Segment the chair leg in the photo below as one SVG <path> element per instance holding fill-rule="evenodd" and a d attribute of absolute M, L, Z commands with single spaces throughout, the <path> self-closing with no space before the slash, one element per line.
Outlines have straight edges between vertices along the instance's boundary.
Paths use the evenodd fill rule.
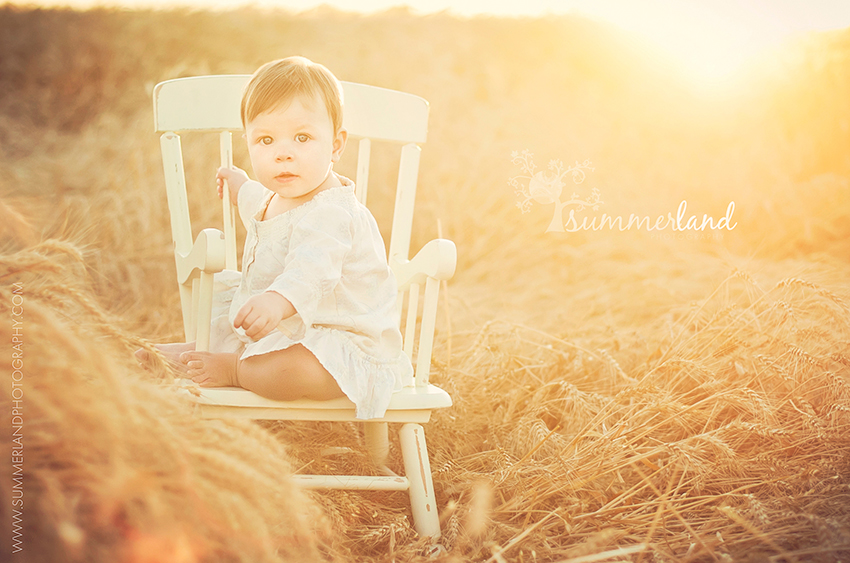
<path fill-rule="evenodd" d="M 364 422 L 364 441 L 372 463 L 378 468 L 383 470 L 386 466 L 386 462 L 389 454 L 388 425 L 386 422 Z"/>
<path fill-rule="evenodd" d="M 421 425 L 408 423 L 402 426 L 400 432 L 400 440 L 406 476 L 410 484 L 410 497 L 415 529 L 420 536 L 426 536 L 436 539 L 441 535 L 430 466 L 423 429 Z"/>

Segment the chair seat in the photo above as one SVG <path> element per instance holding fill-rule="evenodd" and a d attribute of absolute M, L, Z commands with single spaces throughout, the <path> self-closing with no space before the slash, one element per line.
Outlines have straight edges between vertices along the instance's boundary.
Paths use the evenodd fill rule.
<path fill-rule="evenodd" d="M 200 388 L 193 386 L 180 389 L 182 393 L 196 404 L 201 415 L 211 417 L 230 416 L 253 419 L 296 420 L 322 420 L 359 421 L 355 416 L 355 404 L 345 397 L 324 401 L 309 400 L 279 401 L 266 398 L 245 389 L 236 387 Z M 379 419 L 368 419 L 376 422 L 427 422 L 430 418 L 431 410 L 449 407 L 453 404 L 449 394 L 435 385 L 430 384 L 422 388 L 407 387 L 393 393 L 390 404 L 384 417 Z"/>

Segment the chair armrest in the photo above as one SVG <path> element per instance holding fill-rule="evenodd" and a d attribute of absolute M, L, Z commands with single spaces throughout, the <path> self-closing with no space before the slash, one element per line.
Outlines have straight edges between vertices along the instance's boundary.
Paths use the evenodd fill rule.
<path fill-rule="evenodd" d="M 224 235 L 220 230 L 210 228 L 200 231 L 189 253 L 185 255 L 175 253 L 178 282 L 183 285 L 194 276 L 202 272 L 212 274 L 222 271 L 225 267 L 225 259 L 226 251 Z"/>
<path fill-rule="evenodd" d="M 454 275 L 457 259 L 457 250 L 453 241 L 446 239 L 435 239 L 430 241 L 420 249 L 412 259 L 402 262 L 393 257 L 390 262 L 399 290 L 404 290 L 411 284 L 423 284 L 428 277 L 438 280 L 448 280 Z"/>

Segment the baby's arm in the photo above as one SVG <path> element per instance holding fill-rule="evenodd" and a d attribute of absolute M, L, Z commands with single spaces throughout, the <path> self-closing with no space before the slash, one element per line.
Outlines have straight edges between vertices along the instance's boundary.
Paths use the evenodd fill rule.
<path fill-rule="evenodd" d="M 234 167 L 232 168 L 222 167 L 218 169 L 216 174 L 217 188 L 219 198 L 223 198 L 223 190 L 224 182 L 226 179 L 231 201 L 233 205 L 238 205 L 238 194 L 240 189 L 245 182 L 249 180 L 247 174 L 241 169 Z"/>
<path fill-rule="evenodd" d="M 234 322 L 234 328 L 243 328 L 247 336 L 255 340 L 259 340 L 273 331 L 281 321 L 295 314 L 296 310 L 290 301 L 275 291 L 266 291 L 266 292 L 253 296 L 247 300 L 237 313 Z"/>

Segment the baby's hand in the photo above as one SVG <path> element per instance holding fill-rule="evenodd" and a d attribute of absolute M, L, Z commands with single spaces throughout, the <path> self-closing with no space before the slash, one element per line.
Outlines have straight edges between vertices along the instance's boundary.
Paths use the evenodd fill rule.
<path fill-rule="evenodd" d="M 245 182 L 249 180 L 247 174 L 241 169 L 235 167 L 231 168 L 221 167 L 217 170 L 216 176 L 218 197 L 223 198 L 223 191 L 224 181 L 227 180 L 228 190 L 230 194 L 231 201 L 235 206 L 237 203 L 239 190 Z"/>
<path fill-rule="evenodd" d="M 238 312 L 234 321 L 234 328 L 243 328 L 247 336 L 254 340 L 259 340 L 273 331 L 282 320 L 294 314 L 295 310 L 291 303 L 281 295 L 273 291 L 267 291 L 248 299 Z"/>

